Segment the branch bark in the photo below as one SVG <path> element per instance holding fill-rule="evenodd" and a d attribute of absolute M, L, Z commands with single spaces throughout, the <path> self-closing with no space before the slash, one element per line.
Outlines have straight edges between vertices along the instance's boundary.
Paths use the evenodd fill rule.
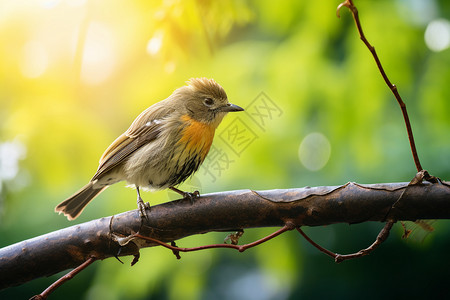
<path fill-rule="evenodd" d="M 0 289 L 20 284 L 42 276 L 48 276 L 64 270 L 76 267 L 91 258 L 98 259 L 129 255 L 139 256 L 139 248 L 159 245 L 153 242 L 135 238 L 126 244 L 127 237 L 137 232 L 141 234 L 163 242 L 171 242 L 187 236 L 214 231 L 222 231 L 261 227 L 282 227 L 288 223 L 297 226 L 319 226 L 337 223 L 358 223 L 368 221 L 414 221 L 418 219 L 450 219 L 450 182 L 432 183 L 425 182 L 420 184 L 394 183 L 364 185 L 355 183 L 349 183 L 339 186 L 260 191 L 242 190 L 203 195 L 192 204 L 187 200 L 177 200 L 152 207 L 149 213 L 149 220 L 142 220 L 137 210 L 76 225 L 8 246 L 0 250 Z"/>

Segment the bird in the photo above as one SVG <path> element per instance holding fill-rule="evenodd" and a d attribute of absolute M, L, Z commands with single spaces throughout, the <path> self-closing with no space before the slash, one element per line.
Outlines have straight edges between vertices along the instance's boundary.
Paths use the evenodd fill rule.
<path fill-rule="evenodd" d="M 140 194 L 140 187 L 155 190 L 170 189 L 191 200 L 199 196 L 198 190 L 193 193 L 181 191 L 176 187 L 190 177 L 200 166 L 209 152 L 216 129 L 228 112 L 244 111 L 241 107 L 230 103 L 224 89 L 213 79 L 202 77 L 189 79 L 185 85 L 177 89 L 167 98 L 150 106 L 135 119 L 127 130 L 114 141 L 105 151 L 100 159 L 97 171 L 88 183 L 78 191 L 55 207 L 55 212 L 62 213 L 70 220 L 76 219 L 82 212 L 88 203 L 109 186 L 121 181 L 125 181 L 136 188 L 138 209 L 141 216 L 147 218 L 146 210 L 150 208 L 149 204 L 144 204 Z"/>

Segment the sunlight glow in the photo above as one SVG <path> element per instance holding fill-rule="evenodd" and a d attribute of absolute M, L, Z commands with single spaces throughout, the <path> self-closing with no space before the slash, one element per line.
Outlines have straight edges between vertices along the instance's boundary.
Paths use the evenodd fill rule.
<path fill-rule="evenodd" d="M 24 46 L 22 50 L 22 57 L 20 63 L 20 69 L 22 73 L 25 77 L 32 78 L 36 78 L 42 75 L 46 70 L 48 66 L 48 53 L 43 44 L 40 41 L 32 40 L 27 42 Z"/>
<path fill-rule="evenodd" d="M 40 0 L 39 3 L 42 8 L 47 9 L 52 9 L 56 7 L 61 1 L 59 0 Z"/>
<path fill-rule="evenodd" d="M 74 7 L 78 6 L 82 6 L 85 5 L 87 0 L 66 0 L 66 3 L 70 6 Z"/>

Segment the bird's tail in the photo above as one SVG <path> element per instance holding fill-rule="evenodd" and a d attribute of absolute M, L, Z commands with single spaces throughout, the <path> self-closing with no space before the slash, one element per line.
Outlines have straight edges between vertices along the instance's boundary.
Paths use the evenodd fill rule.
<path fill-rule="evenodd" d="M 94 182 L 90 182 L 73 195 L 60 203 L 55 208 L 55 212 L 62 213 L 69 219 L 67 220 L 73 220 L 77 218 L 81 213 L 87 204 L 96 197 L 99 193 L 103 191 L 107 186 L 100 188 L 94 188 Z"/>

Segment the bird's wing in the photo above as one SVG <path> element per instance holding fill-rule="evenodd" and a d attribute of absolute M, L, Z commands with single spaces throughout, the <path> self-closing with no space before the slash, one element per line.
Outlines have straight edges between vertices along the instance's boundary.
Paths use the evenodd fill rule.
<path fill-rule="evenodd" d="M 116 139 L 106 150 L 100 159 L 99 166 L 97 171 L 91 180 L 97 179 L 108 172 L 121 163 L 134 152 L 144 145 L 157 138 L 162 129 L 163 123 L 161 120 L 171 112 L 161 106 L 151 106 L 137 117 L 127 131 Z"/>

